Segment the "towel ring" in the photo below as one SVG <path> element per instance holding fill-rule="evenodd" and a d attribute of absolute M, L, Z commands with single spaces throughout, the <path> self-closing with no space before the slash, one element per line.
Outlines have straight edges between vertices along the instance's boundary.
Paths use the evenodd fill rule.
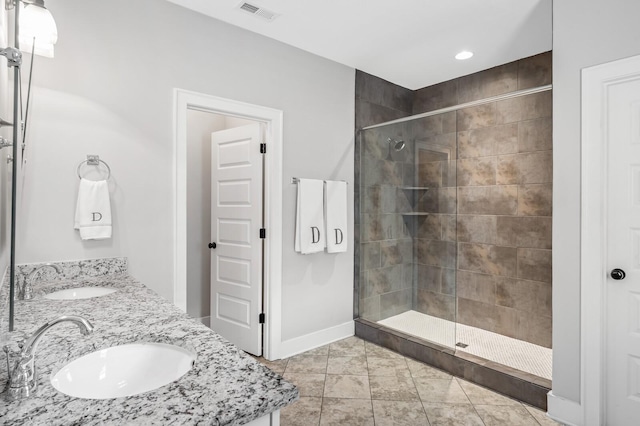
<path fill-rule="evenodd" d="M 89 165 L 99 165 L 101 162 L 107 168 L 108 174 L 106 180 L 110 179 L 111 174 L 111 170 L 108 164 L 104 161 L 98 158 L 100 157 L 96 155 L 87 155 L 87 159 L 79 163 L 77 169 L 77 174 L 80 180 L 82 177 L 80 173 L 81 168 L 85 163 Z"/>

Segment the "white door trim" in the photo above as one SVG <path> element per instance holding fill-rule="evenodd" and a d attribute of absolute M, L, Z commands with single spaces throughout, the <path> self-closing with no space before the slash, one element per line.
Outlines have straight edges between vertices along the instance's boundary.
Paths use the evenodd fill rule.
<path fill-rule="evenodd" d="M 608 125 L 605 114 L 607 110 L 607 94 L 611 86 L 627 80 L 640 78 L 640 56 L 582 69 L 582 144 L 581 239 L 581 393 L 582 419 L 585 426 L 604 424 L 606 393 L 604 377 L 605 371 L 605 353 L 604 330 L 606 319 L 606 303 L 607 267 L 606 236 L 607 167 Z"/>
<path fill-rule="evenodd" d="M 267 146 L 264 172 L 265 202 L 265 226 L 267 230 L 264 258 L 264 297 L 266 320 L 264 328 L 264 357 L 268 359 L 278 359 L 281 343 L 281 293 L 282 271 L 282 193 L 283 171 L 283 111 L 176 88 L 174 92 L 174 109 L 173 113 L 174 131 L 174 171 L 173 205 L 174 209 L 174 304 L 186 312 L 187 288 L 187 162 L 187 109 L 192 109 L 249 119 L 266 123 L 265 135 Z"/>

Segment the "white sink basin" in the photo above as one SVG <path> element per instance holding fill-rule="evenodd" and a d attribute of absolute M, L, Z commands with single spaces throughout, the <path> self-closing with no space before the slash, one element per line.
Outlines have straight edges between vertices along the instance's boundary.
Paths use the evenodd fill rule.
<path fill-rule="evenodd" d="M 51 383 L 57 390 L 72 397 L 92 399 L 105 399 L 123 397 L 139 394 L 156 389 L 177 380 L 185 374 L 193 367 L 196 357 L 195 353 L 179 346 L 160 343 L 135 343 L 112 347 L 87 354 L 71 362 L 51 376 Z"/>
<path fill-rule="evenodd" d="M 116 292 L 116 289 L 104 287 L 81 287 L 77 288 L 72 288 L 49 293 L 44 295 L 44 298 L 55 300 L 69 300 L 84 299 L 102 296 Z"/>

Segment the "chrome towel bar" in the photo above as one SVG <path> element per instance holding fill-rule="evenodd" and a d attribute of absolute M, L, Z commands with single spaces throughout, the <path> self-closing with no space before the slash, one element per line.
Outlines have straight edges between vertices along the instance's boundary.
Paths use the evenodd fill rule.
<path fill-rule="evenodd" d="M 292 177 L 291 179 L 291 183 L 293 184 L 297 184 L 299 182 L 299 178 L 295 177 Z M 349 183 L 345 181 L 346 180 L 340 180 L 343 182 Z"/>

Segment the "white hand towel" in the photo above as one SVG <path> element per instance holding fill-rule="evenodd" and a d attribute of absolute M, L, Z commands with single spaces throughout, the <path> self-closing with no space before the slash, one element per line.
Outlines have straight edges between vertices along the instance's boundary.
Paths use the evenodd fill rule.
<path fill-rule="evenodd" d="M 112 232 L 112 223 L 108 183 L 106 180 L 96 181 L 81 179 L 78 192 L 78 196 L 76 208 L 74 228 L 79 230 L 82 240 L 98 240 L 111 238 Z"/>
<path fill-rule="evenodd" d="M 297 198 L 296 227 L 294 248 L 296 252 L 307 254 L 319 252 L 323 251 L 325 247 L 325 236 L 323 214 L 323 181 L 311 179 L 299 179 L 298 185 Z"/>
<path fill-rule="evenodd" d="M 348 232 L 347 231 L 347 183 L 340 181 L 325 181 L 325 197 L 324 206 L 325 210 L 327 253 L 338 253 L 347 251 Z"/>

